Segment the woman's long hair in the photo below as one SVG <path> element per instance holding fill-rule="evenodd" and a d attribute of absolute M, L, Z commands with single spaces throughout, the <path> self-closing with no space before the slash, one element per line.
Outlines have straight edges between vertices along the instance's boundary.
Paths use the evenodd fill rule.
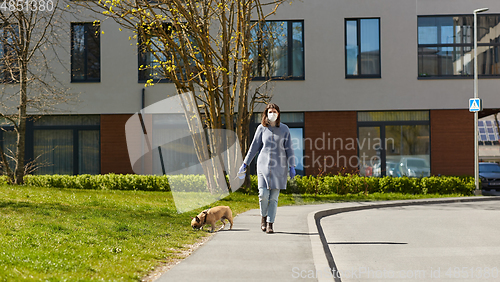
<path fill-rule="evenodd" d="M 278 117 L 276 121 L 276 127 L 279 127 L 280 123 L 280 118 L 281 116 L 279 106 L 273 103 L 269 103 L 266 107 L 262 114 L 261 124 L 266 127 L 270 124 L 270 122 L 267 116 L 269 108 L 270 109 L 276 109 L 276 110 L 278 113 Z"/>

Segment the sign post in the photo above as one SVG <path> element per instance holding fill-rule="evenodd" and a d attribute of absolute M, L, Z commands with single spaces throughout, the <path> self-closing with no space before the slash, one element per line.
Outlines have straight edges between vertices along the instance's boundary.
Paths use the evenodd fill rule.
<path fill-rule="evenodd" d="M 475 170 L 474 174 L 475 180 L 475 189 L 474 194 L 477 195 L 481 195 L 481 191 L 479 188 L 479 175 L 478 152 L 478 112 L 483 110 L 482 109 L 482 100 L 476 97 L 474 98 L 469 99 L 469 111 L 474 113 L 474 168 Z M 477 94 L 477 91 L 475 91 L 475 94 Z"/>
<path fill-rule="evenodd" d="M 475 195 L 481 195 L 481 191 L 479 188 L 479 179 L 478 148 L 478 112 L 482 110 L 481 100 L 478 97 L 478 79 L 477 46 L 478 33 L 477 20 L 477 14 L 483 12 L 488 11 L 488 8 L 481 8 L 473 11 L 474 17 L 474 99 L 469 99 L 469 110 L 474 112 L 474 152 L 475 158 L 474 162 L 475 166 L 475 171 L 474 175 L 475 179 Z"/>

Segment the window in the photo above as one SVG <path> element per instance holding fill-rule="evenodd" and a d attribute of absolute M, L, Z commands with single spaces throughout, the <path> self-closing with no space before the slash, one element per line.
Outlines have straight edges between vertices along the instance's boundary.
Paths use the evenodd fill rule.
<path fill-rule="evenodd" d="M 71 174 L 75 175 L 80 174 L 100 174 L 100 115 L 53 115 L 55 116 L 30 117 L 26 122 L 26 128 L 25 159 L 26 163 L 35 160 L 34 171 L 29 171 L 35 174 Z M 0 144 L 7 155 L 14 156 L 16 152 L 17 135 L 13 127 L 9 122 L 5 124 L 0 124 L 1 128 L 0 133 Z M 15 164 L 13 160 L 8 160 L 12 169 Z M 0 172 L 3 172 L 1 167 Z"/>
<path fill-rule="evenodd" d="M 474 75 L 474 51 L 473 49 L 474 37 L 473 15 L 464 15 L 460 16 L 418 16 L 418 77 L 470 77 Z M 478 15 L 478 76 L 496 76 L 500 75 L 499 51 L 500 49 L 500 15 Z"/>
<path fill-rule="evenodd" d="M 7 161 L 9 165 L 9 168 L 13 171 L 16 164 L 15 160 L 15 156 L 17 149 L 16 147 L 17 143 L 17 134 L 14 130 L 13 126 L 2 126 L 0 133 L 0 140 L 3 150 L 7 157 Z M 8 174 L 3 166 L 0 169 L 1 174 Z"/>
<path fill-rule="evenodd" d="M 71 46 L 71 82 L 100 82 L 100 27 L 98 23 L 72 23 L 71 26 L 72 33 Z"/>
<path fill-rule="evenodd" d="M 33 123 L 33 133 L 32 131 L 33 140 L 27 142 L 28 147 L 32 141 L 33 155 L 37 160 L 38 168 L 34 174 L 100 174 L 100 117 L 97 115 L 76 115 L 74 116 L 43 116 Z"/>
<path fill-rule="evenodd" d="M 353 78 L 357 77 L 362 78 L 381 78 L 380 49 L 380 18 L 367 18 L 365 19 L 345 19 L 345 56 L 346 60 L 345 64 L 346 70 L 346 78 Z"/>
<path fill-rule="evenodd" d="M 170 172 L 193 174 L 204 174 L 203 170 L 196 152 L 193 137 L 185 135 L 188 129 L 188 125 L 184 114 L 171 113 L 169 114 L 155 114 L 152 116 L 153 130 L 152 148 L 158 148 L 158 153 L 152 153 L 153 165 L 153 175 L 163 175 Z"/>
<path fill-rule="evenodd" d="M 403 176 L 416 177 L 421 177 L 430 176 L 430 132 L 429 111 L 394 111 L 392 112 L 358 112 L 358 155 L 360 174 L 364 176 L 388 176 L 399 177 Z"/>
<path fill-rule="evenodd" d="M 149 34 L 145 35 L 140 33 L 139 40 L 139 54 L 138 58 L 139 70 L 139 82 L 145 82 L 150 79 L 153 79 L 154 82 L 158 82 L 163 80 L 165 82 L 170 82 L 169 80 L 165 80 L 166 75 L 162 73 L 162 69 L 160 63 L 167 61 L 167 58 L 163 52 L 164 48 L 164 44 L 161 40 L 159 36 L 154 34 Z M 163 24 L 163 29 L 168 30 L 169 28 L 169 24 Z"/>
<path fill-rule="evenodd" d="M 0 27 L 0 82 L 7 83 L 19 82 L 20 74 L 17 63 L 17 53 L 16 51 L 17 47 L 15 41 L 15 34 L 19 35 L 19 31 L 16 25 L 9 25 L 5 24 Z"/>
<path fill-rule="evenodd" d="M 186 80 L 198 73 L 195 60 L 191 57 L 194 52 L 197 61 L 202 62 L 202 54 L 197 52 L 198 48 L 194 39 L 189 35 L 187 35 L 188 40 L 181 46 L 179 37 L 186 36 L 185 32 L 180 33 L 174 30 L 172 25 L 168 23 L 163 23 L 161 27 L 158 27 L 147 32 L 141 29 L 139 39 L 139 54 L 138 58 L 139 70 L 139 82 L 146 82 L 151 79 L 155 82 L 172 82 L 168 79 L 168 75 L 164 71 L 166 65 L 168 67 L 174 64 L 176 72 L 175 75 Z M 165 45 L 177 44 L 179 48 L 169 48 L 167 53 Z M 182 54 L 172 52 L 176 49 L 190 50 Z M 188 62 L 186 65 L 182 58 L 184 54 L 187 58 Z M 170 39 L 164 37 L 170 35 Z M 189 48 L 193 48 L 192 52 Z M 189 72 L 190 75 L 185 75 Z"/>
<path fill-rule="evenodd" d="M 266 21 L 268 22 L 258 24 L 251 32 L 253 41 L 250 52 L 250 59 L 252 62 L 252 75 L 254 79 L 267 79 L 271 78 L 286 79 L 304 79 L 304 36 L 303 21 Z"/>

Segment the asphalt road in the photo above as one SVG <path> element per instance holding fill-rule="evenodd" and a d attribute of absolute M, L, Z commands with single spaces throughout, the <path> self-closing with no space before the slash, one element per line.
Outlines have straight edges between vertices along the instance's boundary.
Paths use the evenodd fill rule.
<path fill-rule="evenodd" d="M 470 202 L 384 208 L 347 212 L 321 218 L 322 227 L 342 281 L 409 281 L 413 280 L 426 281 L 500 281 L 500 204 L 498 201 Z"/>

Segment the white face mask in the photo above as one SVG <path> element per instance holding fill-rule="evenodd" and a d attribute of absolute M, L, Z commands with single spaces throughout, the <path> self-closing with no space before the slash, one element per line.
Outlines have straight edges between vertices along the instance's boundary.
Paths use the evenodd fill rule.
<path fill-rule="evenodd" d="M 278 113 L 274 113 L 270 112 L 272 113 L 268 113 L 268 118 L 271 122 L 275 122 L 276 121 L 278 117 Z"/>

